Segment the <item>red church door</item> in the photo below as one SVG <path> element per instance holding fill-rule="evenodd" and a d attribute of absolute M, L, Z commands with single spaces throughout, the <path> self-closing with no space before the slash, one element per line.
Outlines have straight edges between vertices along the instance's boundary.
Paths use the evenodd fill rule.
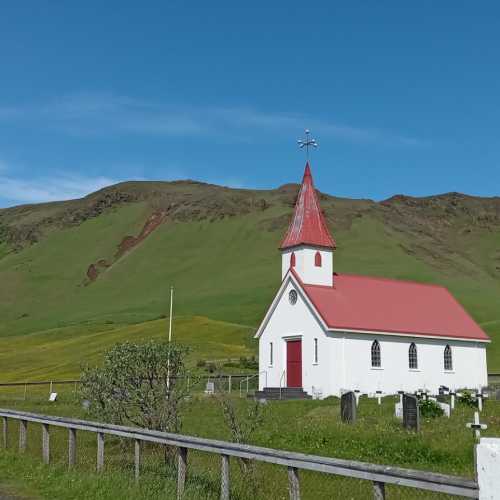
<path fill-rule="evenodd" d="M 302 349 L 301 340 L 291 340 L 287 342 L 287 387 L 302 387 Z"/>

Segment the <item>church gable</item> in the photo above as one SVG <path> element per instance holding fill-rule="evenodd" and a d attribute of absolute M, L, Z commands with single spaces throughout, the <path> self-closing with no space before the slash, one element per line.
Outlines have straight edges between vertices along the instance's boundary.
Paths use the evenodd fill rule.
<path fill-rule="evenodd" d="M 285 278 L 272 303 L 256 333 L 254 338 L 260 338 L 268 328 L 272 328 L 276 324 L 280 324 L 280 329 L 289 331 L 291 336 L 294 331 L 299 332 L 307 324 L 313 323 L 323 330 L 326 330 L 326 324 L 318 313 L 305 292 L 302 285 L 291 270 Z"/>

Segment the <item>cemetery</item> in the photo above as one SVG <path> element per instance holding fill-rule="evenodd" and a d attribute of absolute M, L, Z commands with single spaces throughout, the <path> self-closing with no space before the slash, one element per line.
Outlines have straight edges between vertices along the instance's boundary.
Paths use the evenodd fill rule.
<path fill-rule="evenodd" d="M 433 395 L 424 393 L 390 395 L 376 394 L 364 394 L 347 391 L 340 398 L 332 397 L 319 400 L 269 401 L 259 403 L 263 412 L 263 420 L 250 437 L 249 444 L 348 460 L 358 460 L 375 464 L 388 465 L 474 478 L 474 447 L 478 441 L 477 432 L 483 437 L 500 437 L 500 402 L 485 397 L 480 412 L 477 395 L 465 393 Z M 189 403 L 184 410 L 182 433 L 205 438 L 230 440 L 231 436 L 222 419 L 218 400 L 218 385 L 216 380 L 193 392 Z M 50 394 L 41 394 L 26 399 L 14 398 L 6 391 L 0 392 L 0 407 L 34 412 L 38 414 L 68 416 L 87 419 L 88 414 L 71 387 L 60 386 L 56 401 L 49 401 Z M 300 478 L 303 498 L 328 498 L 327 492 L 333 487 L 350 492 L 353 498 L 364 498 L 362 482 L 304 472 Z M 9 474 L 23 473 L 9 458 L 15 456 L 18 437 L 12 421 L 9 427 L 10 450 L 0 458 Z M 426 400 L 452 407 L 451 398 L 455 400 L 450 414 L 430 417 L 421 416 L 417 408 Z M 127 471 L 127 460 L 111 440 L 106 445 L 106 462 L 110 461 L 117 470 Z M 286 479 L 271 468 L 256 468 L 263 475 L 261 488 L 268 488 L 270 478 L 286 492 Z M 210 488 L 218 492 L 218 467 L 213 460 L 205 462 L 192 458 L 198 468 L 214 471 Z M 240 397 L 237 390 L 229 396 L 241 416 L 255 403 L 251 398 Z M 95 451 L 89 451 L 96 442 L 79 438 L 78 451 L 87 462 L 95 460 Z M 50 475 L 45 479 L 36 476 L 37 465 L 41 460 L 41 456 L 34 459 L 28 475 L 25 462 L 22 470 L 35 481 L 50 481 Z M 41 435 L 36 433 L 33 426 L 28 429 L 28 450 L 37 441 L 35 448 L 41 450 Z M 397 497 L 392 489 L 390 498 L 420 498 L 417 490 L 406 490 L 402 488 Z M 64 440 L 56 432 L 52 443 L 57 464 L 57 446 L 64 446 Z M 108 474 L 96 478 L 92 473 L 89 477 L 101 484 L 112 480 Z M 70 480 L 66 471 L 59 469 L 62 484 Z M 234 471 L 235 480 L 238 473 Z"/>

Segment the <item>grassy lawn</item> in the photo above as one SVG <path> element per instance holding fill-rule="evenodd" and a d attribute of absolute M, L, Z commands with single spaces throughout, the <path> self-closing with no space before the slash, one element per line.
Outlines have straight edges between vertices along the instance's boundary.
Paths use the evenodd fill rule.
<path fill-rule="evenodd" d="M 119 342 L 130 341 L 138 342 L 154 339 L 168 338 L 168 322 L 166 318 L 132 325 L 117 325 L 112 322 L 104 323 L 90 323 L 76 326 L 53 329 L 21 336 L 0 338 L 0 352 L 1 382 L 21 381 L 56 380 L 79 378 L 81 366 L 86 363 L 97 364 L 102 360 L 102 352 Z M 214 360 L 235 359 L 254 355 L 258 344 L 253 339 L 254 328 L 213 320 L 203 317 L 175 317 L 173 324 L 174 341 L 191 348 L 187 363 L 193 368 L 199 360 Z"/>
<path fill-rule="evenodd" d="M 423 419 L 421 432 L 417 434 L 403 430 L 401 422 L 393 417 L 395 398 L 387 396 L 380 407 L 375 400 L 362 397 L 358 411 L 358 420 L 353 426 L 339 422 L 339 400 L 270 402 L 265 407 L 264 425 L 252 435 L 251 444 L 320 455 L 427 470 L 470 477 L 474 477 L 473 436 L 464 423 L 471 421 L 474 410 L 458 405 L 451 418 Z M 11 446 L 9 451 L 0 455 L 0 465 L 5 480 L 13 481 L 17 478 L 25 487 L 32 488 L 41 498 L 68 498 L 67 493 L 71 491 L 71 498 L 161 498 L 165 488 L 170 488 L 169 498 L 175 498 L 175 470 L 163 471 L 159 480 L 157 465 L 153 467 L 153 457 L 159 458 L 159 450 L 150 450 L 144 466 L 148 480 L 134 486 L 132 468 L 133 450 L 111 440 L 106 445 L 107 473 L 99 477 L 94 474 L 95 462 L 95 436 L 80 433 L 78 439 L 79 469 L 85 470 L 86 474 L 67 473 L 65 469 L 67 438 L 65 432 L 54 430 L 52 440 L 54 465 L 49 467 L 41 465 L 41 432 L 34 423 L 29 429 L 28 461 L 20 460 L 15 450 L 17 427 L 12 423 L 9 429 Z M 183 433 L 198 436 L 229 440 L 231 435 L 223 422 L 220 406 L 215 398 L 196 393 L 184 409 Z M 2 389 L 0 393 L 0 407 L 23 409 L 46 414 L 54 414 L 84 418 L 89 418 L 70 390 L 63 391 L 58 402 L 50 405 L 45 396 L 33 396 L 25 400 Z M 219 474 L 218 457 L 194 452 L 190 455 L 191 489 L 187 498 L 217 498 Z M 364 498 L 364 483 L 350 479 L 332 478 L 320 474 L 304 473 L 302 479 L 304 498 L 331 498 L 328 494 L 333 486 L 340 491 L 354 491 L 352 498 Z M 257 498 L 286 498 L 286 473 L 281 467 L 258 465 L 255 472 L 261 479 Z M 488 401 L 480 419 L 489 425 L 483 436 L 500 436 L 500 402 Z M 248 491 L 242 489 L 245 484 L 237 463 L 231 464 L 240 498 L 248 498 Z M 411 490 L 393 488 L 390 498 L 413 498 Z M 233 398 L 242 415 L 250 403 L 245 399 Z M 124 487 L 131 489 L 128 497 L 124 492 Z"/>

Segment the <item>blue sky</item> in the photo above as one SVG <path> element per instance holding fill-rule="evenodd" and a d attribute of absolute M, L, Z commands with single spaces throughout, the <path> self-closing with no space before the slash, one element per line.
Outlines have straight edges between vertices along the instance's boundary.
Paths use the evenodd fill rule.
<path fill-rule="evenodd" d="M 321 147 L 312 153 L 312 169 L 318 189 L 339 196 L 383 199 L 397 193 L 424 195 L 453 191 L 489 196 L 500 194 L 500 151 L 499 128 L 500 102 L 500 6 L 499 2 L 432 1 L 410 2 L 223 2 L 47 2 L 39 1 L 3 4 L 0 20 L 0 206 L 77 197 L 119 180 L 189 178 L 238 187 L 269 188 L 300 180 L 305 158 L 295 142 L 308 126 Z"/>

